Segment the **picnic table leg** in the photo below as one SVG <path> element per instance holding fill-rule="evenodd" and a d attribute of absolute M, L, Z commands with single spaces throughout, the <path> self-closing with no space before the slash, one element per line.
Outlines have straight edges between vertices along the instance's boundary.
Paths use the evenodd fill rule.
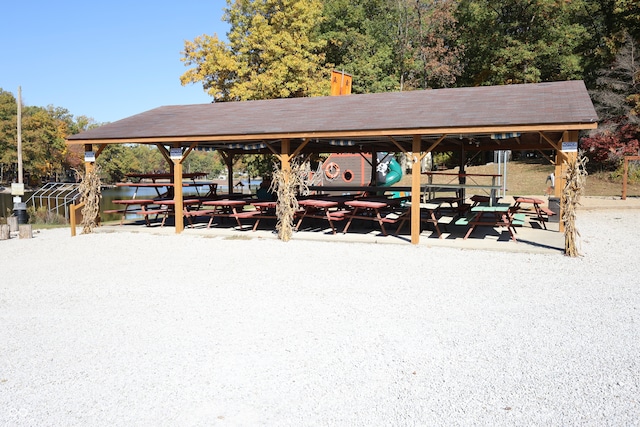
<path fill-rule="evenodd" d="M 305 207 L 304 211 L 302 215 L 298 221 L 294 229 L 294 231 L 298 231 L 301 224 L 308 211 L 309 207 Z"/>
<path fill-rule="evenodd" d="M 239 218 L 238 219 L 238 214 L 235 206 L 233 206 L 232 209 L 232 216 L 235 218 L 238 225 L 241 230 L 242 230 L 242 225 Z"/>
<path fill-rule="evenodd" d="M 464 241 L 468 238 L 475 228 L 477 223 L 478 221 L 479 223 L 483 213 L 482 212 L 478 212 L 471 222 L 469 224 L 470 226 L 467 232 L 464 237 Z"/>
<path fill-rule="evenodd" d="M 378 209 L 374 209 L 374 210 L 376 214 L 377 221 L 379 222 L 381 230 L 384 236 L 388 236 L 387 235 L 382 219 Z"/>
<path fill-rule="evenodd" d="M 507 224 L 507 228 L 514 242 L 518 242 L 517 241 L 515 234 L 515 229 L 512 224 L 512 220 L 511 215 L 508 214 L 510 213 L 505 213 L 503 214 L 502 215 L 502 220 Z"/>
<path fill-rule="evenodd" d="M 328 221 L 334 235 L 336 234 L 336 230 L 333 224 L 333 222 L 330 216 L 330 212 L 329 209 L 325 209 L 325 215 Z"/>
<path fill-rule="evenodd" d="M 429 222 L 433 224 L 436 232 L 438 234 L 438 238 L 442 238 L 442 234 L 439 227 L 437 219 L 435 216 L 435 210 L 428 210 L 431 219 Z"/>
<path fill-rule="evenodd" d="M 216 215 L 216 209 L 215 206 L 210 215 L 210 220 L 208 221 L 207 228 L 208 229 L 210 228 Z"/>
<path fill-rule="evenodd" d="M 347 231 L 350 226 L 354 216 L 356 215 L 359 209 L 359 207 L 355 207 L 348 221 L 343 230 L 343 234 L 346 234 Z"/>
<path fill-rule="evenodd" d="M 542 211 L 539 204 L 538 203 L 534 203 L 534 207 L 536 211 L 539 222 L 540 222 L 545 230 L 547 230 L 546 223 L 545 219 L 542 213 Z"/>

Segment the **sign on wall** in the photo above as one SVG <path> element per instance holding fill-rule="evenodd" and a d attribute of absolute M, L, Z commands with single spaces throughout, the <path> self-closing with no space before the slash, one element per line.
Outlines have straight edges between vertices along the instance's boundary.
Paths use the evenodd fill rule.
<path fill-rule="evenodd" d="M 569 141 L 567 142 L 562 142 L 562 152 L 577 152 L 578 150 L 578 142 L 575 142 Z"/>

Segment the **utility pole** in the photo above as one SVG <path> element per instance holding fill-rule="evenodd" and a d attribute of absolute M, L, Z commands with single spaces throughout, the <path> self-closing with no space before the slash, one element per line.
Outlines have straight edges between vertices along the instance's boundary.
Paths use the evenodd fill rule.
<path fill-rule="evenodd" d="M 21 130 L 22 114 L 22 107 L 21 86 L 18 86 L 17 107 L 17 152 L 18 174 L 18 183 L 23 185 L 23 170 L 22 147 L 22 134 Z"/>
<path fill-rule="evenodd" d="M 17 183 L 12 183 L 12 191 L 14 206 L 14 213 L 18 218 L 18 223 L 25 224 L 28 222 L 26 208 L 26 203 L 23 203 L 21 198 L 24 194 L 22 147 L 22 134 L 21 130 L 22 112 L 22 107 L 21 86 L 18 87 L 17 106 L 17 152 L 18 174 Z"/>

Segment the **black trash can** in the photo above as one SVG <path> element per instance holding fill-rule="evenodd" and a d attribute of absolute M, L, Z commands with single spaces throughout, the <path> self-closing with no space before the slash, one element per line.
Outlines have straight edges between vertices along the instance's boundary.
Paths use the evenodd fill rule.
<path fill-rule="evenodd" d="M 28 224 L 28 219 L 26 203 L 22 202 L 23 203 L 14 203 L 14 212 L 13 210 L 14 215 L 18 218 L 18 223 L 21 224 Z"/>
<path fill-rule="evenodd" d="M 554 223 L 558 223 L 560 219 L 560 198 L 556 197 L 549 197 L 548 204 L 549 209 L 553 212 L 554 212 L 554 215 L 550 215 L 549 218 L 549 222 Z"/>

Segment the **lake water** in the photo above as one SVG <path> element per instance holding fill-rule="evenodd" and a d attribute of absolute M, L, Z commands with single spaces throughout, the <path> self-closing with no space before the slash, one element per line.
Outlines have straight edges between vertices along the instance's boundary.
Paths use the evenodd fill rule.
<path fill-rule="evenodd" d="M 113 204 L 113 200 L 132 198 L 136 190 L 135 188 L 121 187 L 114 187 L 102 190 L 102 196 L 101 209 L 106 210 L 121 209 L 123 205 L 117 205 Z M 0 217 L 10 216 L 13 212 L 13 196 L 9 193 L 0 193 Z M 143 187 L 138 189 L 136 197 L 141 199 L 154 198 L 159 197 L 154 188 L 145 188 Z M 243 180 L 243 190 L 248 195 L 255 192 L 261 181 L 259 180 L 251 180 L 250 182 Z M 197 195 L 196 189 L 189 187 L 184 187 L 184 197 L 193 196 Z M 102 215 L 103 221 L 115 220 L 121 217 L 116 214 Z M 228 192 L 226 185 L 217 185 L 218 194 L 224 194 Z M 26 203 L 32 193 L 25 193 L 21 200 Z M 203 188 L 199 189 L 202 193 Z"/>

